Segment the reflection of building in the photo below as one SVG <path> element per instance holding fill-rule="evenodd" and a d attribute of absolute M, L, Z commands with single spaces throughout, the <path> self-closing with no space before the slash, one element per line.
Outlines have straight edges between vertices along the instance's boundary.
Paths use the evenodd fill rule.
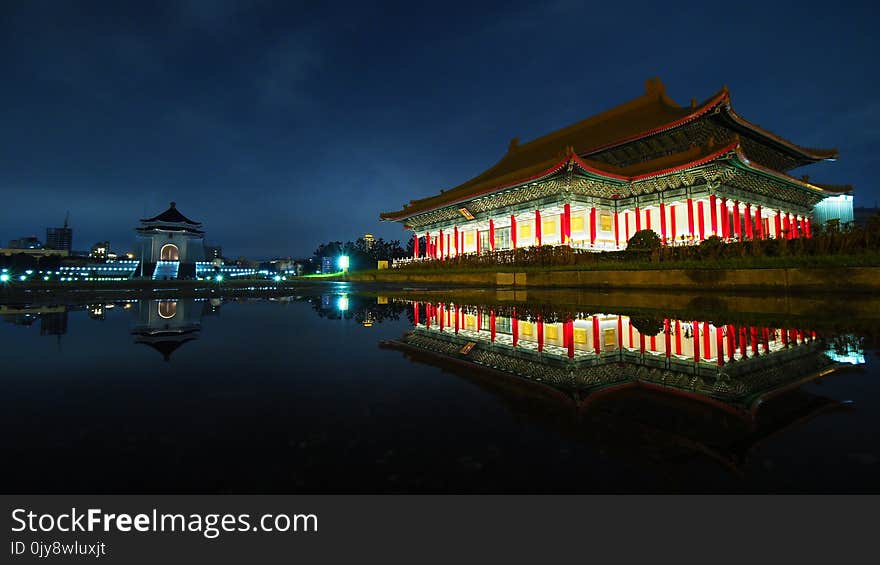
<path fill-rule="evenodd" d="M 499 315 L 495 310 L 439 304 L 416 304 L 413 311 L 415 328 L 398 341 L 384 344 L 404 351 L 413 359 L 448 369 L 496 393 L 528 415 L 566 427 L 569 433 L 605 443 L 638 442 L 637 448 L 653 452 L 706 454 L 726 464 L 737 466 L 757 442 L 779 430 L 825 410 L 841 407 L 841 403 L 805 392 L 800 386 L 843 367 L 826 354 L 826 346 L 811 331 L 664 319 L 656 320 L 601 314 L 573 319 L 569 317 L 518 316 L 513 310 Z M 625 443 L 610 447 L 624 452 L 634 446 Z"/>
<path fill-rule="evenodd" d="M 821 184 L 787 174 L 793 168 L 837 157 L 837 150 L 803 148 L 748 121 L 734 111 L 726 87 L 702 103 L 681 107 L 669 98 L 660 79 L 650 79 L 641 97 L 522 145 L 513 138 L 506 154 L 494 165 L 471 180 L 433 196 L 409 202 L 402 210 L 382 214 L 381 219 L 399 222 L 413 230 L 416 256 L 438 259 L 463 254 L 542 245 L 563 245 L 593 250 L 620 250 L 637 230 L 654 230 L 663 242 L 698 242 L 714 234 L 728 240 L 811 237 L 811 216 L 816 205 L 828 197 L 850 192 L 852 187 Z M 427 249 L 419 247 L 419 238 L 427 238 Z"/>
<path fill-rule="evenodd" d="M 72 239 L 73 235 L 72 230 L 69 226 L 69 217 L 65 217 L 64 227 L 52 228 L 47 228 L 46 233 L 46 241 L 45 246 L 47 249 L 62 250 L 70 252 L 72 248 Z"/>
<path fill-rule="evenodd" d="M 200 222 L 192 221 L 177 210 L 175 202 L 171 202 L 167 210 L 154 217 L 141 220 L 140 227 L 136 228 L 142 272 L 141 276 L 159 279 L 196 278 L 196 262 L 204 261 L 204 233 Z"/>
<path fill-rule="evenodd" d="M 138 302 L 135 325 L 131 332 L 135 337 L 135 343 L 145 344 L 158 351 L 166 361 L 170 361 L 171 354 L 185 343 L 198 339 L 200 330 L 200 320 L 203 306 L 193 299 L 165 299 L 161 300 L 143 300 Z"/>

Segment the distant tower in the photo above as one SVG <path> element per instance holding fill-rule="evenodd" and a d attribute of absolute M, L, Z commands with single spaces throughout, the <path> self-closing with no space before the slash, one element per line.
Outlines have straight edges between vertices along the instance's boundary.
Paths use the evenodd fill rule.
<path fill-rule="evenodd" d="M 47 228 L 46 233 L 46 241 L 45 248 L 50 249 L 71 251 L 72 247 L 73 230 L 69 226 L 69 212 L 65 216 L 64 226 L 59 228 Z"/>
<path fill-rule="evenodd" d="M 196 262 L 205 261 L 204 234 L 201 223 L 191 220 L 178 211 L 175 202 L 171 202 L 169 208 L 160 214 L 140 221 L 140 226 L 136 228 L 138 244 L 141 276 L 159 279 L 196 278 Z"/>

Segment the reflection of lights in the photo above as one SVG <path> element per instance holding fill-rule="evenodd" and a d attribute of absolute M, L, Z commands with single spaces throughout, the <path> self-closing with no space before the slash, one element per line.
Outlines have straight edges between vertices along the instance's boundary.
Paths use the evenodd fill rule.
<path fill-rule="evenodd" d="M 218 274 L 215 278 L 217 282 L 222 282 L 223 280 L 223 276 L 222 274 Z"/>
<path fill-rule="evenodd" d="M 20 281 L 24 281 L 28 278 L 24 275 L 21 275 L 19 278 Z"/>
<path fill-rule="evenodd" d="M 344 312 L 348 310 L 349 306 L 349 298 L 344 295 L 338 298 L 337 305 L 337 309 Z"/>
<path fill-rule="evenodd" d="M 280 275 L 275 275 L 274 277 L 274 281 L 276 282 L 280 282 L 282 279 Z"/>
<path fill-rule="evenodd" d="M 7 273 L 3 273 L 1 274 L 0 275 L 0 282 L 8 282 L 10 277 L 9 276 Z"/>
<path fill-rule="evenodd" d="M 338 261 L 338 265 L 340 269 L 344 271 L 349 269 L 350 260 L 348 256 L 343 255 L 339 257 Z"/>

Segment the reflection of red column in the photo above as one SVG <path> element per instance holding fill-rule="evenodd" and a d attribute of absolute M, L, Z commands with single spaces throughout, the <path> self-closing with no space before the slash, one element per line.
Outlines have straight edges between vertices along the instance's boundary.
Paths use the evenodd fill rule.
<path fill-rule="evenodd" d="M 666 227 L 666 220 L 665 205 L 662 201 L 660 204 L 660 219 L 661 239 L 664 245 L 666 243 L 667 238 Z"/>
<path fill-rule="evenodd" d="M 633 346 L 633 329 L 632 320 L 633 319 L 629 318 L 628 323 L 629 343 L 629 347 L 632 348 Z"/>
<path fill-rule="evenodd" d="M 747 341 L 747 331 L 745 326 L 740 327 L 740 337 L 739 335 L 740 343 L 740 350 L 742 358 L 748 358 L 747 351 L 748 344 Z"/>
<path fill-rule="evenodd" d="M 724 344 L 723 335 L 721 327 L 716 327 L 716 354 L 717 366 L 724 366 Z"/>
<path fill-rule="evenodd" d="M 788 345 L 788 338 L 787 331 L 785 328 L 781 328 L 780 331 L 780 338 L 783 345 L 786 346 Z"/>
<path fill-rule="evenodd" d="M 695 234 L 694 213 L 693 202 L 691 198 L 687 198 L 687 203 L 688 225 L 688 232 L 692 240 Z"/>
<path fill-rule="evenodd" d="M 717 212 L 716 195 L 712 194 L 709 198 L 710 214 L 710 219 L 711 233 L 714 237 L 718 235 Z"/>
<path fill-rule="evenodd" d="M 517 249 L 517 225 L 515 216 L 511 215 L 510 219 L 511 223 L 510 232 L 511 243 L 513 249 Z"/>
<path fill-rule="evenodd" d="M 458 305 L 454 305 L 454 330 L 455 334 L 459 334 L 459 309 Z"/>
<path fill-rule="evenodd" d="M 727 327 L 727 331 L 728 353 L 729 359 L 732 363 L 735 359 L 736 343 L 736 330 L 734 324 L 729 324 Z"/>
<path fill-rule="evenodd" d="M 682 337 L 680 320 L 675 320 L 675 351 L 676 355 L 682 355 Z"/>
<path fill-rule="evenodd" d="M 590 214 L 590 241 L 591 245 L 595 245 L 597 228 L 597 221 L 596 219 L 597 215 L 596 208 L 592 206 Z"/>
<path fill-rule="evenodd" d="M 513 307 L 511 315 L 511 327 L 513 343 L 513 347 L 516 347 L 518 344 L 519 335 L 518 326 L 518 321 L 515 308 Z"/>
<path fill-rule="evenodd" d="M 759 355 L 758 346 L 758 331 L 757 327 L 750 327 L 750 333 L 752 349 L 754 355 Z"/>
<path fill-rule="evenodd" d="M 443 303 L 440 303 L 438 307 L 437 315 L 439 319 L 439 328 L 442 333 L 445 323 L 445 308 Z"/>
<path fill-rule="evenodd" d="M 671 336 L 670 321 L 667 317 L 664 321 L 664 328 L 665 350 L 665 354 L 668 359 L 671 355 Z"/>
<path fill-rule="evenodd" d="M 653 352 L 657 351 L 656 350 L 656 335 L 651 335 L 650 338 L 650 350 Z"/>
<path fill-rule="evenodd" d="M 700 335 L 699 322 L 695 321 L 693 323 L 693 340 L 694 362 L 699 364 L 700 360 Z"/>
<path fill-rule="evenodd" d="M 762 340 L 763 348 L 765 353 L 769 353 L 769 328 L 765 327 L 762 330 Z"/>
<path fill-rule="evenodd" d="M 803 330 L 798 329 L 797 332 L 797 338 L 800 343 L 804 343 L 804 335 Z"/>
<path fill-rule="evenodd" d="M 482 328 L 481 324 L 482 320 L 481 308 L 477 308 L 476 321 L 476 328 L 477 332 L 480 332 Z"/>
<path fill-rule="evenodd" d="M 644 335 L 640 333 L 639 340 L 640 347 L 640 351 L 643 355 L 645 352 L 645 337 Z"/>
<path fill-rule="evenodd" d="M 704 357 L 707 359 L 711 358 L 711 340 L 709 324 L 708 322 L 703 322 L 703 338 L 704 342 L 703 345 Z"/>
<path fill-rule="evenodd" d="M 489 240 L 490 250 L 493 251 L 495 250 L 495 233 L 494 220 L 490 219 L 489 222 Z"/>
<path fill-rule="evenodd" d="M 535 243 L 538 247 L 542 245 L 542 235 L 541 216 L 540 211 L 536 209 L 535 212 Z"/>
<path fill-rule="evenodd" d="M 599 328 L 599 321 L 598 316 L 593 315 L 592 320 L 592 325 L 593 335 L 594 347 L 596 354 L 600 353 Z"/>
<path fill-rule="evenodd" d="M 705 239 L 705 231 L 704 208 L 703 201 L 699 200 L 697 204 L 698 228 L 699 238 L 701 241 Z"/>
<path fill-rule="evenodd" d="M 492 342 L 494 342 L 496 338 L 496 316 L 494 310 L 490 310 L 490 337 Z"/>
<path fill-rule="evenodd" d="M 618 328 L 617 332 L 618 344 L 618 349 L 621 350 L 623 349 L 623 337 L 622 316 L 618 316 Z"/>
<path fill-rule="evenodd" d="M 414 327 L 419 325 L 419 303 L 417 302 L 413 302 L 414 323 Z"/>
<path fill-rule="evenodd" d="M 569 318 L 566 322 L 567 333 L 568 337 L 568 350 L 567 354 L 569 358 L 574 358 L 574 350 L 573 327 L 573 320 Z"/>
<path fill-rule="evenodd" d="M 536 318 L 537 331 L 538 349 L 539 352 L 542 352 L 544 347 L 544 325 L 540 313 Z"/>

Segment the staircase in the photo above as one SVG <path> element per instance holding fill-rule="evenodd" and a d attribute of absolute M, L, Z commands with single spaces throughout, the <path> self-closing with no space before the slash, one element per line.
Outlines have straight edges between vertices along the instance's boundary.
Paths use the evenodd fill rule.
<path fill-rule="evenodd" d="M 180 264 L 179 261 L 158 261 L 152 276 L 153 280 L 171 280 L 177 278 Z"/>

